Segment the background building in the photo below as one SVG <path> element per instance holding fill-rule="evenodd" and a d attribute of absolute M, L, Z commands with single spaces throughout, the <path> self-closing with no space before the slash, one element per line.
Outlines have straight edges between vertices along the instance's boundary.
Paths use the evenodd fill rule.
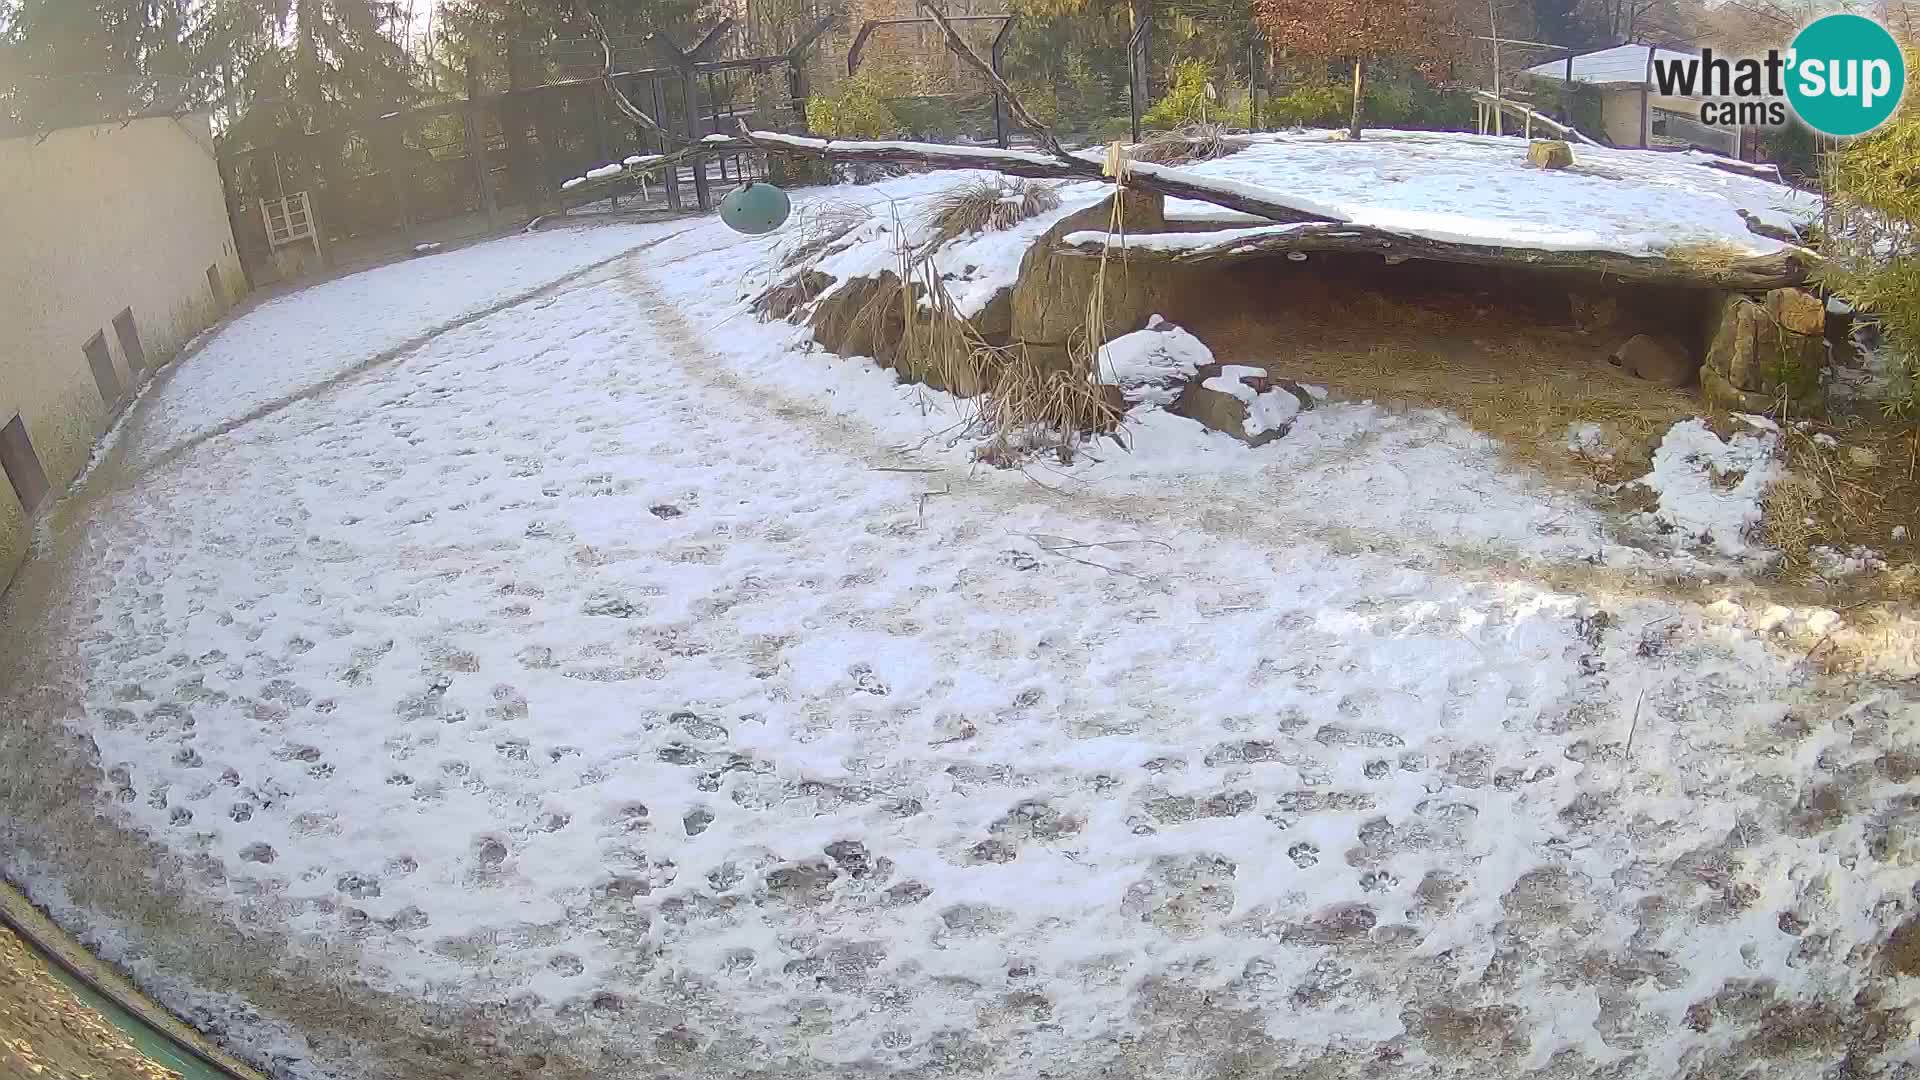
<path fill-rule="evenodd" d="M 1739 157 L 1741 129 L 1703 126 L 1698 119 L 1703 98 L 1660 95 L 1653 74 L 1652 60 L 1690 59 L 1693 53 L 1641 44 L 1628 44 L 1573 57 L 1572 78 L 1580 92 L 1597 95 L 1601 130 L 1584 132 L 1618 147 L 1693 146 Z M 1566 80 L 1567 61 L 1559 59 L 1528 68 L 1526 75 L 1557 84 Z"/>
<path fill-rule="evenodd" d="M 234 244 L 207 115 L 188 114 L 70 127 L 0 139 L 0 473 L 0 588 L 9 581 L 28 551 L 32 518 L 81 470 L 97 437 L 112 423 L 144 380 L 247 289 Z"/>

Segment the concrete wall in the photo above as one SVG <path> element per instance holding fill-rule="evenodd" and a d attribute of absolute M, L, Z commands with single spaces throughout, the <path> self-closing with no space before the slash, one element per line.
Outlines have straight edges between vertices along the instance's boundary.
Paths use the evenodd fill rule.
<path fill-rule="evenodd" d="M 1642 91 L 1637 87 L 1625 88 L 1607 87 L 1600 91 L 1602 126 L 1606 138 L 1616 147 L 1641 147 L 1646 145 L 1642 124 Z"/>
<path fill-rule="evenodd" d="M 210 285 L 206 269 L 216 266 L 227 303 L 245 293 L 245 281 L 232 238 L 208 119 L 199 115 L 57 130 L 46 137 L 0 139 L 0 429 L 19 414 L 53 491 L 39 506 L 44 511 L 84 465 L 93 444 L 138 386 L 198 331 L 217 319 L 225 306 Z M 11 486 L 0 479 L 0 589 L 10 580 L 29 547 L 30 523 Z M 121 391 L 120 401 L 104 401 L 82 350 L 93 334 L 104 331 Z M 130 307 L 147 357 L 145 372 L 133 374 L 111 320 Z"/>

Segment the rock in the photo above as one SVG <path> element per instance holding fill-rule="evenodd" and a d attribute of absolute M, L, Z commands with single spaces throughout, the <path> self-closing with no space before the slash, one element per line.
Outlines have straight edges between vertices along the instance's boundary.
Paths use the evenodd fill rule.
<path fill-rule="evenodd" d="M 1102 350 L 1098 376 L 1105 388 L 1119 391 L 1118 399 L 1122 408 L 1138 403 L 1171 407 L 1200 369 L 1214 363 L 1212 353 L 1198 338 L 1156 314 L 1150 318 L 1145 328 L 1108 341 Z"/>
<path fill-rule="evenodd" d="M 1114 195 L 1093 206 L 1065 217 L 1044 233 L 1025 253 L 1012 294 L 1011 337 L 1026 344 L 1031 354 L 1037 351 L 1057 352 L 1063 359 L 1070 341 L 1085 330 L 1088 300 L 1101 276 L 1100 260 L 1054 253 L 1061 238 L 1075 231 L 1108 230 L 1114 216 Z M 1109 261 L 1103 287 L 1104 341 L 1137 330 L 1159 309 L 1157 275 L 1120 261 Z M 1164 197 L 1126 189 L 1118 194 L 1122 227 L 1129 234 L 1165 231 Z"/>
<path fill-rule="evenodd" d="M 998 290 L 983 308 L 968 319 L 974 330 L 982 339 L 991 344 L 1002 345 L 1010 341 L 1012 326 L 1012 288 Z"/>
<path fill-rule="evenodd" d="M 1637 377 L 1665 387 L 1679 387 L 1691 382 L 1697 365 L 1685 348 L 1671 338 L 1640 334 L 1629 338 L 1610 354 L 1609 361 Z"/>
<path fill-rule="evenodd" d="M 1700 373 L 1703 394 L 1707 401 L 1731 411 L 1740 411 L 1764 415 L 1773 408 L 1775 401 L 1757 392 L 1742 390 L 1732 385 L 1724 375 L 1712 367 L 1703 367 Z"/>
<path fill-rule="evenodd" d="M 1764 309 L 1743 294 L 1729 293 L 1723 297 L 1713 337 L 1709 345 L 1705 366 L 1720 375 L 1729 387 L 1739 390 L 1757 390 L 1759 386 L 1756 353 L 1760 326 L 1766 322 Z"/>
<path fill-rule="evenodd" d="M 1201 368 L 1169 410 L 1254 446 L 1260 446 L 1286 435 L 1298 413 L 1313 408 L 1313 399 L 1305 390 L 1290 380 L 1269 378 L 1263 369 L 1214 363 Z"/>
<path fill-rule="evenodd" d="M 1796 416 L 1820 411 L 1819 384 L 1827 356 L 1824 306 L 1810 293 L 1796 288 L 1770 291 L 1764 304 L 1736 292 L 1723 295 L 1705 367 L 1719 374 L 1728 389 L 1757 393 L 1769 406 L 1783 393 L 1792 401 Z M 1794 327 L 1812 327 L 1810 334 L 1798 331 Z"/>
<path fill-rule="evenodd" d="M 1772 290 L 1767 294 L 1766 303 L 1767 312 L 1777 324 L 1794 334 L 1815 337 L 1824 337 L 1826 320 L 1825 304 L 1815 294 L 1800 288 L 1782 288 Z"/>
<path fill-rule="evenodd" d="M 805 269 L 768 288 L 750 302 L 752 310 L 766 318 L 789 319 L 833 285 L 835 280 L 832 276 L 812 269 Z"/>
<path fill-rule="evenodd" d="M 1871 469 L 1879 466 L 1881 459 L 1879 454 L 1876 450 L 1866 447 L 1855 446 L 1848 448 L 1847 455 L 1850 462 L 1855 467 L 1865 469 Z"/>
<path fill-rule="evenodd" d="M 1563 169 L 1573 164 L 1574 160 L 1571 148 L 1566 142 L 1557 140 L 1532 140 L 1529 145 L 1527 155 L 1528 164 L 1534 167 L 1551 170 Z"/>
<path fill-rule="evenodd" d="M 847 280 L 821 299 L 809 321 L 817 343 L 830 351 L 843 356 L 871 356 L 881 360 L 897 343 L 901 332 L 898 297 L 899 279 L 893 272 L 884 270 L 874 277 L 860 277 Z"/>
<path fill-rule="evenodd" d="M 970 345 L 958 323 L 942 321 L 931 324 L 940 340 L 930 346 L 926 341 L 926 324 L 920 324 L 921 350 L 932 356 L 944 355 L 955 362 L 944 366 L 921 355 L 908 355 L 903 346 L 907 330 L 899 277 L 885 269 L 875 277 L 854 277 L 833 288 L 817 302 L 808 321 L 817 344 L 841 356 L 868 356 L 899 373 L 903 381 L 923 383 L 968 398 L 985 388 L 981 371 L 970 360 Z"/>

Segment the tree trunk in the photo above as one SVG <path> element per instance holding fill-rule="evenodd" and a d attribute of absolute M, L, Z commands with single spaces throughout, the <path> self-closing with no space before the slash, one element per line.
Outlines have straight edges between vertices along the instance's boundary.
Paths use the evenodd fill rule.
<path fill-rule="evenodd" d="M 1356 56 L 1353 67 L 1353 98 L 1348 133 L 1350 138 L 1356 140 L 1360 139 L 1362 130 L 1361 122 L 1364 87 L 1364 61 Z"/>
<path fill-rule="evenodd" d="M 1268 225 L 1213 233 L 1107 235 L 1096 230 L 1068 234 L 1054 250 L 1061 255 L 1117 259 L 1133 264 L 1190 265 L 1224 265 L 1246 260 L 1315 252 L 1357 253 L 1458 264 L 1503 267 L 1535 271 L 1588 271 L 1614 279 L 1687 287 L 1758 291 L 1805 283 L 1817 257 L 1797 247 L 1732 259 L 1691 260 L 1682 255 L 1633 255 L 1601 250 L 1558 250 L 1439 240 L 1350 223 L 1305 223 L 1277 228 Z"/>
<path fill-rule="evenodd" d="M 753 149 L 843 163 L 857 162 L 903 164 L 940 169 L 988 169 L 1010 175 L 1041 179 L 1074 180 L 1107 180 L 1101 161 L 1070 155 L 1056 157 L 1032 151 L 893 142 L 831 141 L 770 132 L 747 131 L 734 138 L 700 143 L 649 164 L 651 169 L 668 169 L 687 159 Z M 1199 200 L 1279 222 L 1339 221 L 1337 211 L 1305 199 L 1244 183 L 1193 175 L 1182 169 L 1135 160 L 1128 165 L 1128 186 L 1173 197 Z"/>

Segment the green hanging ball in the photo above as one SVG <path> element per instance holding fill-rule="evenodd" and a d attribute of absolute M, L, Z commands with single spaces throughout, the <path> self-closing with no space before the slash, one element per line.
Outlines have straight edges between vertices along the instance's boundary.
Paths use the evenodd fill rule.
<path fill-rule="evenodd" d="M 788 195 L 781 188 L 762 182 L 755 182 L 737 187 L 720 202 L 720 215 L 725 225 L 738 232 L 750 235 L 761 235 L 777 229 L 789 216 L 791 205 Z"/>

